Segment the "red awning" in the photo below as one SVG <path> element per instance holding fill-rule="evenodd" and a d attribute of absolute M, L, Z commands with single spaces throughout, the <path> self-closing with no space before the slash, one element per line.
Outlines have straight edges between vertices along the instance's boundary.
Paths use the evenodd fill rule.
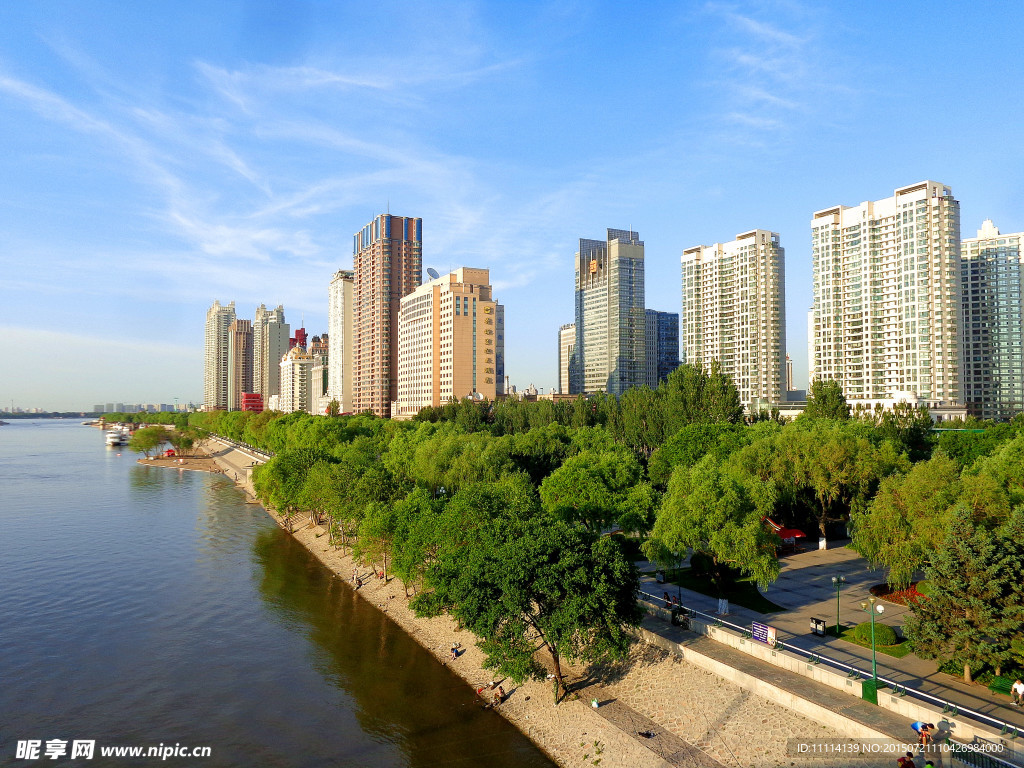
<path fill-rule="evenodd" d="M 806 535 L 801 531 L 797 529 L 783 528 L 777 530 L 777 533 L 782 540 L 789 539 L 806 538 Z"/>
<path fill-rule="evenodd" d="M 806 534 L 797 529 L 784 528 L 769 518 L 765 518 L 765 522 L 776 532 L 778 536 L 784 540 L 789 539 L 806 538 Z"/>

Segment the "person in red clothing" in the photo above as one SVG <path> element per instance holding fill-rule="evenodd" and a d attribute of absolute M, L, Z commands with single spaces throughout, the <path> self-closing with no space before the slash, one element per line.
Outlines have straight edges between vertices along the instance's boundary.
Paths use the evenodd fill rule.
<path fill-rule="evenodd" d="M 898 758 L 897 763 L 897 768 L 917 768 L 913 758 L 913 754 L 911 752 L 907 752 L 903 757 Z"/>

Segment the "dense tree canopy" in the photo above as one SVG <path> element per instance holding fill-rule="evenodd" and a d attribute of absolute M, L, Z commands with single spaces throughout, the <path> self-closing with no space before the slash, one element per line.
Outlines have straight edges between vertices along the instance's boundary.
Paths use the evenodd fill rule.
<path fill-rule="evenodd" d="M 1024 420 L 1007 425 L 968 421 L 963 432 L 933 432 L 925 413 L 913 407 L 851 412 L 834 382 L 817 382 L 806 416 L 788 424 L 777 418 L 745 424 L 736 388 L 720 372 L 684 365 L 656 389 L 638 388 L 619 398 L 604 394 L 561 401 L 453 401 L 402 423 L 362 414 L 336 417 L 301 414 L 218 412 L 191 414 L 188 427 L 228 436 L 277 455 L 254 473 L 257 492 L 268 505 L 291 517 L 303 512 L 329 525 L 330 539 L 381 571 L 401 577 L 422 612 L 446 611 L 476 633 L 492 667 L 517 679 L 539 674 L 544 664 L 561 680 L 562 659 L 594 660 L 622 654 L 636 615 L 637 574 L 613 528 L 645 541 L 644 552 L 663 561 L 699 552 L 719 590 L 738 572 L 766 585 L 778 576 L 777 539 L 764 519 L 833 537 L 849 522 L 854 546 L 895 585 L 905 585 L 923 572 L 932 577 L 937 595 L 913 608 L 912 633 L 919 652 L 974 665 L 1024 664 L 1024 598 L 1006 574 L 1013 562 L 1020 568 L 1024 497 Z"/>

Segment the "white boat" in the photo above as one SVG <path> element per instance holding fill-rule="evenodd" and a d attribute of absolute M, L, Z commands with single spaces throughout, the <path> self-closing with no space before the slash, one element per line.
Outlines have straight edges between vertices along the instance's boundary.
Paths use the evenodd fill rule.
<path fill-rule="evenodd" d="M 118 427 L 113 429 L 106 431 L 105 436 L 106 445 L 111 446 L 118 446 L 127 444 L 130 436 L 126 428 Z"/>

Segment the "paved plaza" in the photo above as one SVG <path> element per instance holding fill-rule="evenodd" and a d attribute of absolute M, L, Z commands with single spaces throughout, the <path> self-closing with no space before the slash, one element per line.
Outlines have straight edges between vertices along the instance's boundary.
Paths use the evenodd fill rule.
<path fill-rule="evenodd" d="M 865 561 L 844 542 L 830 542 L 827 550 L 814 549 L 780 559 L 781 576 L 763 592 L 764 596 L 786 610 L 764 615 L 731 603 L 728 621 L 745 627 L 755 620 L 777 628 L 779 639 L 786 643 L 868 671 L 871 667 L 871 650 L 831 636 L 817 636 L 810 632 L 811 617 L 823 619 L 830 626 L 835 626 L 837 611 L 836 590 L 832 581 L 833 575 L 846 578 L 839 595 L 840 624 L 851 625 L 870 620 L 859 604 L 870 597 L 869 588 L 885 581 L 884 571 L 870 571 Z M 1009 697 L 993 694 L 985 686 L 965 684 L 961 679 L 938 672 L 934 661 L 922 660 L 911 654 L 899 660 L 878 652 L 877 663 L 879 676 L 991 716 L 1024 729 L 1024 711 L 1010 705 Z M 714 615 L 718 606 L 716 599 L 682 588 L 681 604 Z M 909 608 L 880 600 L 885 610 L 875 621 L 901 628 Z M 655 584 L 652 565 L 644 564 L 645 576 L 642 590 L 652 598 L 660 598 L 666 589 L 673 595 L 680 591 L 675 585 Z"/>

